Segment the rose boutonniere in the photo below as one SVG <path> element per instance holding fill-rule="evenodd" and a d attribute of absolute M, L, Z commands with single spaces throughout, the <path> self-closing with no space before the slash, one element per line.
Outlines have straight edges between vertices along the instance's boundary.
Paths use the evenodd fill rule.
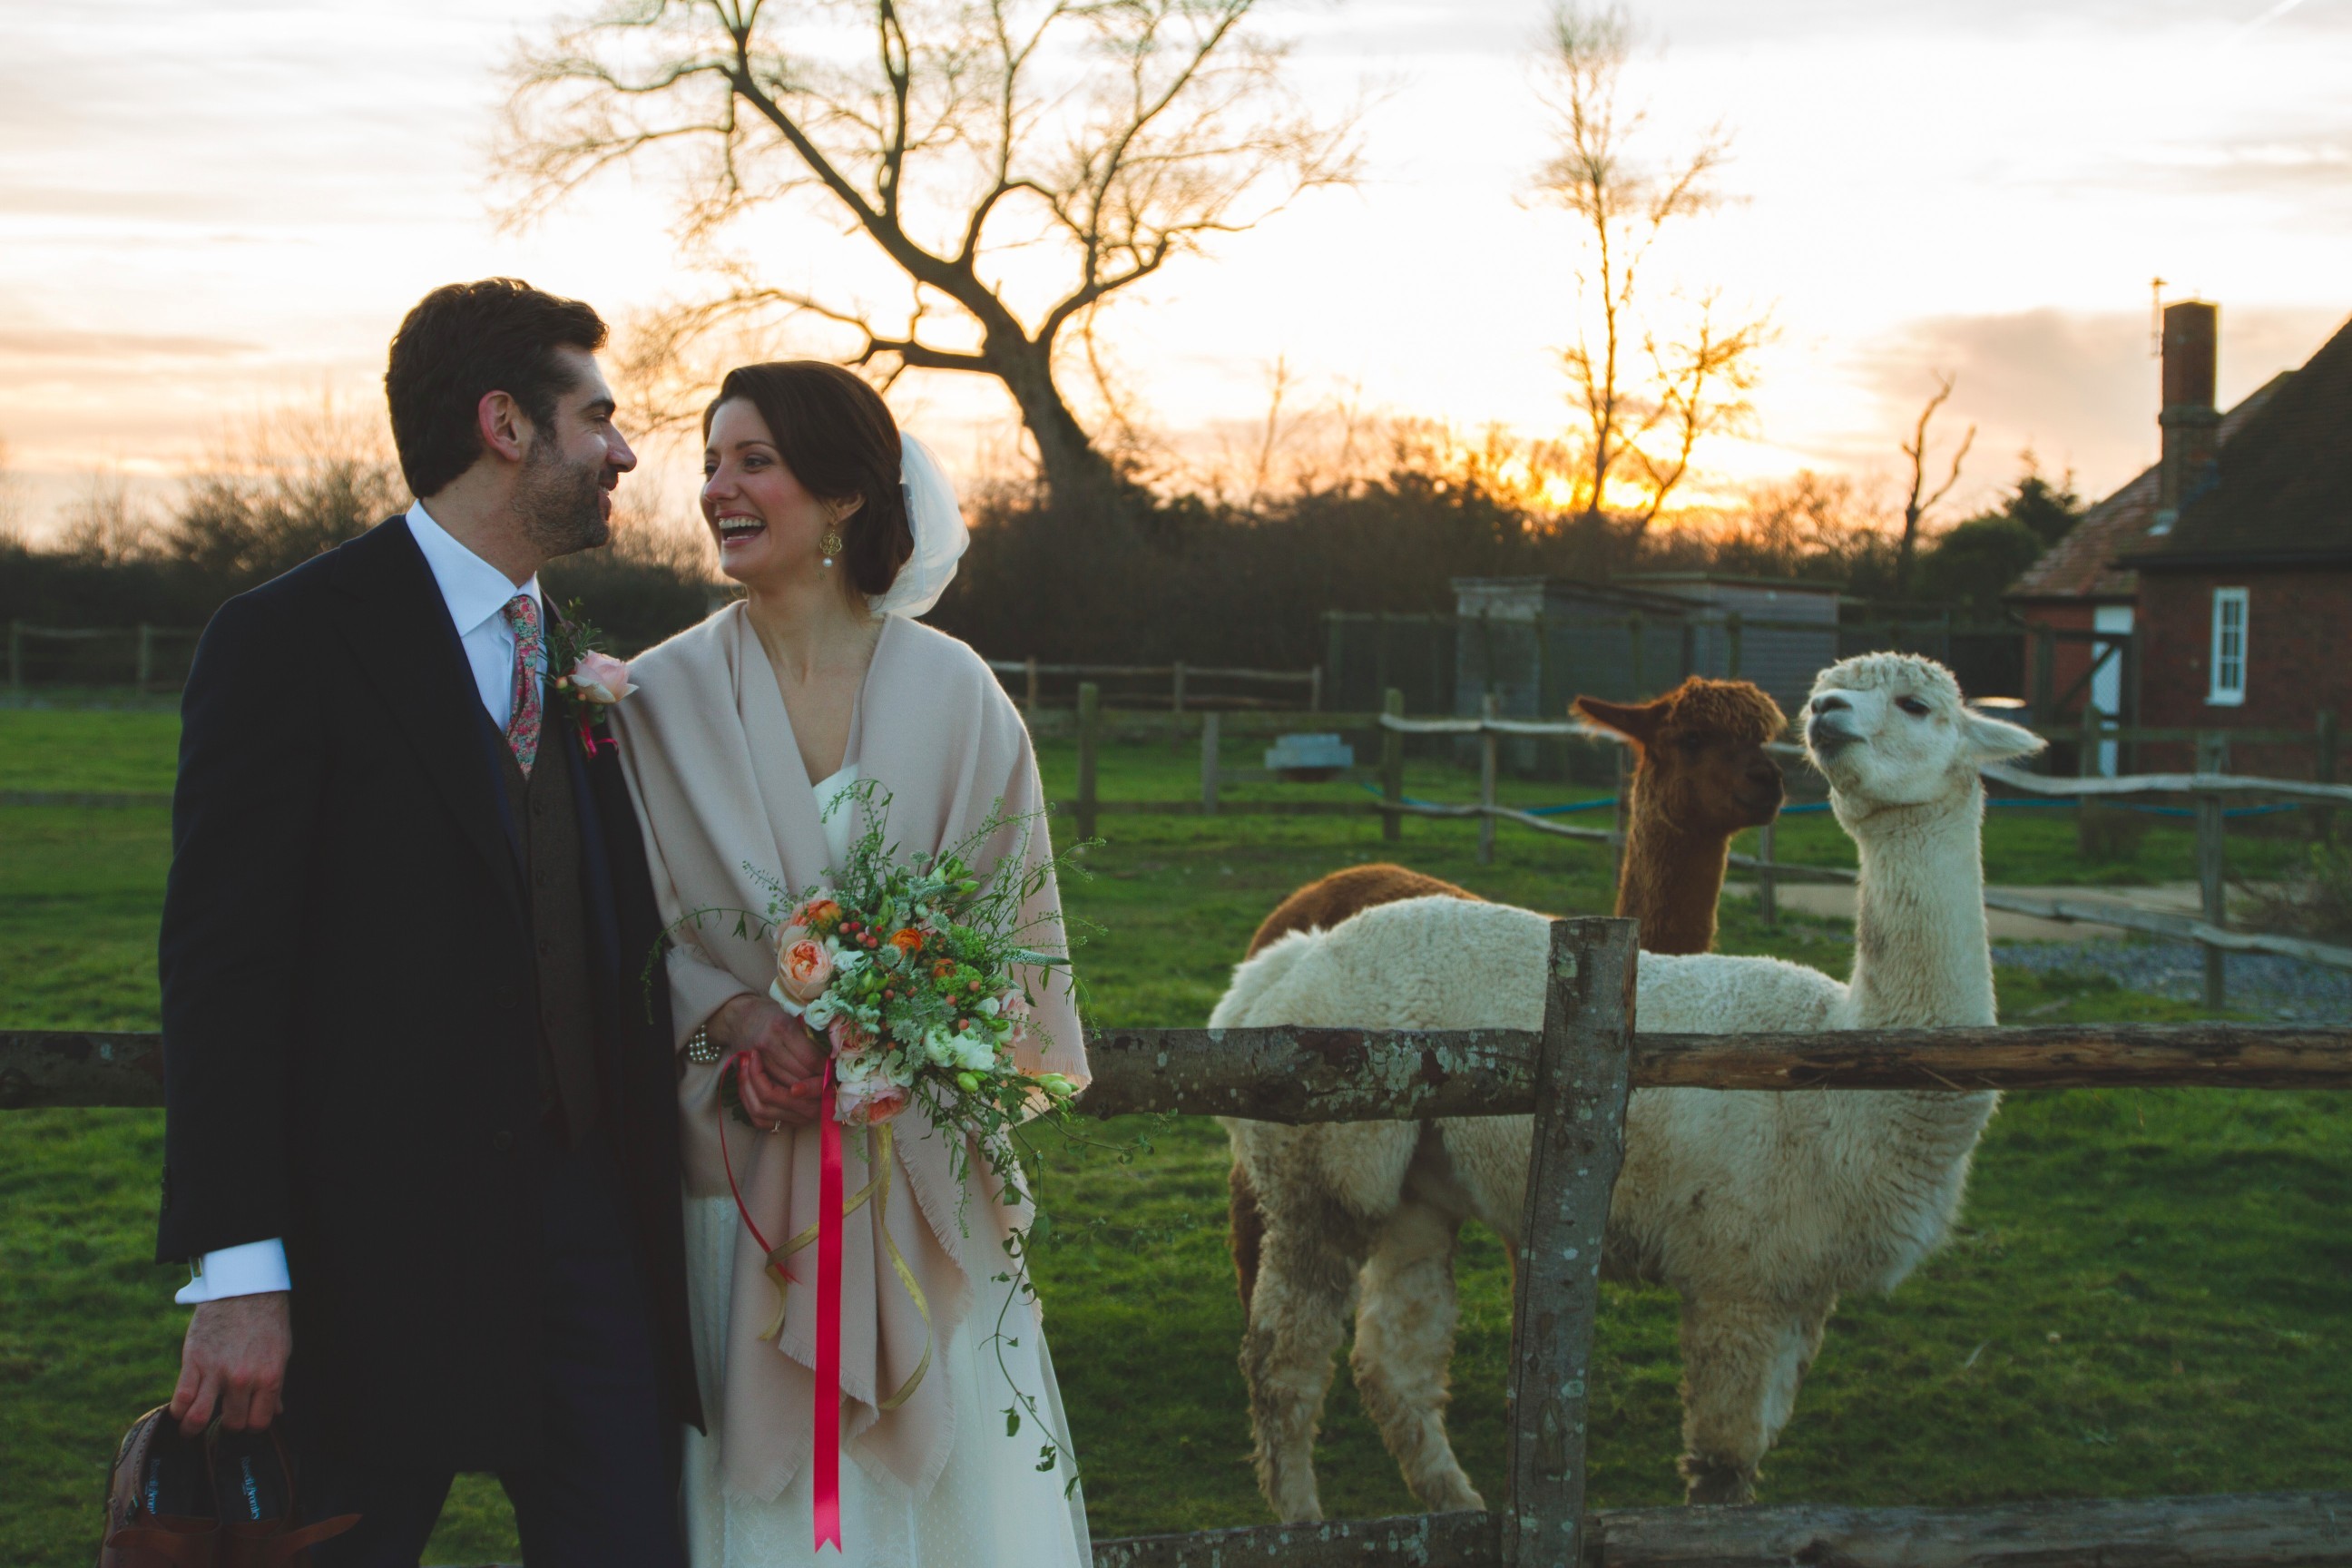
<path fill-rule="evenodd" d="M 584 749 L 593 756 L 604 744 L 612 744 L 606 710 L 634 692 L 627 664 L 603 649 L 604 634 L 583 616 L 576 601 L 554 620 L 548 639 L 552 682 L 572 712 Z"/>

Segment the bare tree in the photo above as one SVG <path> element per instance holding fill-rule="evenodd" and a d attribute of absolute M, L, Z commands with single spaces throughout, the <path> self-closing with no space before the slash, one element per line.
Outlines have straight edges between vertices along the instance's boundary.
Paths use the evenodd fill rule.
<path fill-rule="evenodd" d="M 1711 293 L 1679 312 L 1685 319 L 1672 325 L 1645 269 L 1654 247 L 1669 226 L 1712 211 L 1724 199 L 1712 182 L 1728 151 L 1728 135 L 1717 126 L 1685 153 L 1662 157 L 1650 153 L 1646 109 L 1621 108 L 1620 93 L 1633 46 L 1632 29 L 1622 7 L 1590 8 L 1575 0 L 1560 0 L 1551 14 L 1545 95 L 1555 120 L 1558 151 L 1540 174 L 1538 188 L 1579 220 L 1580 241 L 1574 274 L 1580 309 L 1576 342 L 1561 352 L 1571 383 L 1584 458 L 1575 506 L 1589 517 L 1608 508 L 1612 486 L 1636 490 L 1635 532 L 1646 530 L 1689 472 L 1692 453 L 1705 436 L 1738 427 L 1749 417 L 1756 353 L 1772 334 L 1769 316 L 1724 322 L 1718 296 Z"/>
<path fill-rule="evenodd" d="M 19 480 L 11 469 L 9 449 L 5 439 L 0 439 L 0 551 L 24 549 L 26 543 L 23 517 L 24 505 Z"/>
<path fill-rule="evenodd" d="M 1947 477 L 1939 487 L 1928 493 L 1926 479 L 1930 424 L 1938 408 L 1948 400 L 1957 380 L 1954 373 L 1936 373 L 1937 389 L 1920 412 L 1912 440 L 1899 448 L 1911 463 L 1911 477 L 1904 510 L 1904 520 L 1896 569 L 1896 592 L 1909 591 L 1918 536 L 1925 516 L 1946 498 L 1957 483 L 1978 428 L 1972 422 L 1953 454 Z"/>
<path fill-rule="evenodd" d="M 153 510 L 142 499 L 132 494 L 128 480 L 117 471 L 95 471 L 89 475 L 85 494 L 62 510 L 60 538 L 61 552 L 84 565 L 110 569 L 155 555 L 160 537 Z"/>
<path fill-rule="evenodd" d="M 1216 237 L 1248 230 L 1306 191 L 1354 178 L 1353 118 L 1314 115 L 1284 85 L 1285 48 L 1253 27 L 1255 0 L 619 0 L 524 58 L 519 68 L 504 162 L 522 193 L 511 212 L 528 216 L 614 164 L 648 162 L 684 177 L 684 236 L 725 280 L 717 297 L 666 314 L 655 336 L 669 342 L 803 316 L 847 331 L 849 361 L 891 379 L 908 368 L 993 376 L 1015 402 L 1051 492 L 1106 487 L 1117 476 L 1060 387 L 1056 354 L 1065 329 Z M 862 240 L 904 302 L 885 309 L 849 289 L 793 287 L 723 250 L 723 237 L 755 209 L 787 199 Z"/>

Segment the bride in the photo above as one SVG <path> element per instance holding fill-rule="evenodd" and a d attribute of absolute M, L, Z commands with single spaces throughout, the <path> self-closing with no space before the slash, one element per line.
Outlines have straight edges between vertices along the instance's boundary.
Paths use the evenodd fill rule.
<path fill-rule="evenodd" d="M 1043 794 L 1025 727 L 984 663 L 967 645 L 917 623 L 952 575 L 966 538 L 950 485 L 927 448 L 900 434 L 881 396 L 846 369 L 805 360 L 736 368 L 706 414 L 703 509 L 725 571 L 747 596 L 632 662 L 633 694 L 611 711 L 666 920 L 678 923 L 667 962 L 679 1039 L 689 1299 L 708 1433 L 687 1432 L 682 1509 L 696 1568 L 757 1568 L 814 1561 L 814 1253 L 803 1251 L 772 1339 L 777 1289 L 737 1205 L 770 1242 L 806 1231 L 817 1219 L 819 1047 L 769 995 L 776 954 L 731 911 L 768 907 L 757 872 L 804 889 L 842 864 L 866 810 L 887 811 L 887 837 L 909 855 L 944 848 L 990 819 L 1041 813 Z M 886 1172 L 866 1170 L 865 1138 L 845 1137 L 845 1191 L 875 1190 L 844 1222 L 841 1357 L 841 1563 L 891 1568 L 1091 1568 L 1084 1510 L 1034 1296 L 1006 1247 L 1016 1215 L 1000 1205 L 983 1159 L 955 1160 L 942 1135 L 912 1109 L 899 1118 Z M 1036 1047 L 1021 1065 L 1085 1079 L 1083 1042 L 1066 982 L 1035 978 Z M 998 833 L 981 861 L 1051 858 L 1042 817 Z M 745 1051 L 740 1118 L 720 1106 L 719 1063 Z M 1049 878 L 1024 914 L 1058 931 L 1058 893 Z"/>

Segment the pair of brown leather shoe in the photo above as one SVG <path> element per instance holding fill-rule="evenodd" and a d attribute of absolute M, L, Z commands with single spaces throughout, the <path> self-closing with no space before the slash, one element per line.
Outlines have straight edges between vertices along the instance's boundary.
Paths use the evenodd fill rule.
<path fill-rule="evenodd" d="M 291 1467 L 276 1427 L 258 1433 L 213 1431 L 198 1438 L 185 1437 L 165 1406 L 143 1415 L 125 1434 L 112 1468 L 100 1568 L 309 1568 L 309 1547 L 352 1528 L 360 1517 L 351 1513 L 307 1525 L 298 1524 Z"/>

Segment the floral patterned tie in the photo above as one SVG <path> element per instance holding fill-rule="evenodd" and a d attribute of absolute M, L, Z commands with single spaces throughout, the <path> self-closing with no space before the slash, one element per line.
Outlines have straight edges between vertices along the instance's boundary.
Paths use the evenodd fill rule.
<path fill-rule="evenodd" d="M 505 736 L 524 775 L 529 777 L 537 759 L 542 718 L 540 666 L 545 646 L 537 601 L 529 594 L 518 594 L 502 608 L 502 614 L 516 640 L 516 658 L 510 714 Z"/>

